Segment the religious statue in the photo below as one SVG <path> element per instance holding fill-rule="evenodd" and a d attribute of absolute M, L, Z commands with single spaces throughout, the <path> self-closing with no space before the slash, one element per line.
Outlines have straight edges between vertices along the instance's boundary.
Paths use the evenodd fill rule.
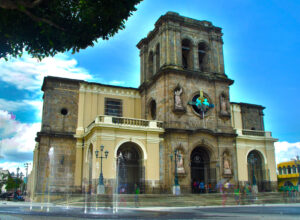
<path fill-rule="evenodd" d="M 221 114 L 224 115 L 228 115 L 229 113 L 228 105 L 228 101 L 225 95 L 223 93 L 220 97 L 220 106 Z"/>
<path fill-rule="evenodd" d="M 182 88 L 176 88 L 174 92 L 175 109 L 184 109 L 183 105 L 182 104 L 181 96 L 182 92 Z"/>
<path fill-rule="evenodd" d="M 232 173 L 230 165 L 230 155 L 229 157 L 228 153 L 225 152 L 223 158 L 224 163 L 223 166 L 224 174 L 231 175 Z"/>
<path fill-rule="evenodd" d="M 179 174 L 183 174 L 185 173 L 183 161 L 183 155 L 180 150 L 179 152 L 178 150 L 177 159 L 177 173 Z"/>

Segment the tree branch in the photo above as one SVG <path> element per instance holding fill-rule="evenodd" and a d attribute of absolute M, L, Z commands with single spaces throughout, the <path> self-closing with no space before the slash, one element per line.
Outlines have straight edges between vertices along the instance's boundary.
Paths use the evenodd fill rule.
<path fill-rule="evenodd" d="M 18 9 L 21 6 L 27 8 L 33 8 L 37 6 L 43 2 L 45 0 L 33 0 L 35 1 L 27 0 L 0 0 L 0 8 L 14 10 Z"/>
<path fill-rule="evenodd" d="M 36 16 L 26 9 L 22 9 L 22 10 L 19 9 L 17 10 L 25 14 L 33 20 L 37 22 L 43 22 L 60 30 L 64 31 L 66 30 L 61 27 L 57 25 L 50 20 L 43 18 L 38 17 Z"/>

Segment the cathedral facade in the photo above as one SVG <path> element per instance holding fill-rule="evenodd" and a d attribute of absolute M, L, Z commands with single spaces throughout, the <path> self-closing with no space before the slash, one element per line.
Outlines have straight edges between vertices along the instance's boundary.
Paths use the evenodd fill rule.
<path fill-rule="evenodd" d="M 264 129 L 263 114 L 263 106 L 254 104 L 230 102 L 229 88 L 235 82 L 225 74 L 224 66 L 222 33 L 221 28 L 213 26 L 211 22 L 194 20 L 173 12 L 169 12 L 159 18 L 151 32 L 137 44 L 140 54 L 140 88 L 121 87 L 55 77 L 46 77 L 42 87 L 44 101 L 41 131 L 37 134 L 32 177 L 33 192 L 42 193 L 47 191 L 62 192 L 69 190 L 73 192 L 87 192 L 96 193 L 99 181 L 103 181 L 105 193 L 111 192 L 117 182 L 122 185 L 127 193 L 133 193 L 136 186 L 140 187 L 142 193 L 156 193 L 171 192 L 174 185 L 179 185 L 182 193 L 195 193 L 194 182 L 204 182 L 214 191 L 218 182 L 227 182 L 240 185 L 256 183 L 259 191 L 268 191 L 277 189 L 274 143 L 276 140 Z"/>

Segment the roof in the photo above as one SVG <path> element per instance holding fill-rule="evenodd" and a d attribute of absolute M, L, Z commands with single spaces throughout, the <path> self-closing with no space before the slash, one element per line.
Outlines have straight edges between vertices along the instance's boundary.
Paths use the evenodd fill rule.
<path fill-rule="evenodd" d="M 43 82 L 42 89 L 40 90 L 44 91 L 45 86 L 48 81 L 53 81 L 62 82 L 78 84 L 81 83 L 85 83 L 93 85 L 105 86 L 110 87 L 116 88 L 129 89 L 138 90 L 138 88 L 130 87 L 119 86 L 106 84 L 99 83 L 93 82 L 89 82 L 82 80 L 66 78 L 60 77 L 48 76 L 46 77 L 45 77 Z"/>

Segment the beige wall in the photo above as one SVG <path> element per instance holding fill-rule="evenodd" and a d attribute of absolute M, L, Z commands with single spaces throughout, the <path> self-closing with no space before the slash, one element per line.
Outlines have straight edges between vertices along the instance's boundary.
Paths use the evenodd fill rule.
<path fill-rule="evenodd" d="M 105 98 L 113 98 L 122 100 L 122 110 L 123 114 L 122 117 L 133 118 L 141 118 L 141 104 L 139 92 L 135 89 L 114 87 L 87 83 L 81 83 L 79 93 L 79 102 L 78 119 L 77 134 L 83 133 L 83 128 L 87 127 L 96 117 L 98 115 L 104 115 Z"/>
<path fill-rule="evenodd" d="M 103 174 L 104 180 L 112 180 L 116 178 L 116 168 L 117 150 L 123 143 L 132 142 L 138 146 L 143 156 L 143 164 L 145 167 L 145 181 L 159 181 L 159 140 L 160 142 L 159 134 L 163 133 L 164 129 L 155 127 L 129 126 L 121 128 L 120 126 L 103 122 L 101 125 L 95 125 L 81 137 L 77 139 L 78 146 L 76 158 L 76 164 L 82 164 L 82 166 L 76 166 L 75 177 L 75 185 L 80 186 L 85 181 L 89 179 L 89 173 L 88 171 L 89 167 L 88 150 L 91 145 L 93 154 L 92 159 L 92 179 L 96 183 L 100 173 L 100 158 L 96 159 L 95 151 L 96 149 L 100 151 L 100 146 L 104 144 L 104 151 L 108 150 L 109 152 L 107 159 L 103 159 Z M 84 143 L 83 148 L 79 149 L 82 144 L 82 138 L 84 138 Z"/>
<path fill-rule="evenodd" d="M 266 176 L 266 180 L 273 181 L 277 181 L 276 171 L 275 154 L 274 143 L 278 140 L 271 137 L 271 132 L 265 132 L 264 136 L 243 135 L 242 130 L 242 120 L 241 109 L 238 104 L 231 104 L 231 110 L 232 116 L 231 118 L 233 127 L 235 128 L 238 135 L 236 139 L 237 158 L 238 176 L 238 181 L 248 181 L 247 157 L 252 150 L 256 150 L 260 152 L 263 157 L 264 169 L 269 170 L 269 176 Z"/>

